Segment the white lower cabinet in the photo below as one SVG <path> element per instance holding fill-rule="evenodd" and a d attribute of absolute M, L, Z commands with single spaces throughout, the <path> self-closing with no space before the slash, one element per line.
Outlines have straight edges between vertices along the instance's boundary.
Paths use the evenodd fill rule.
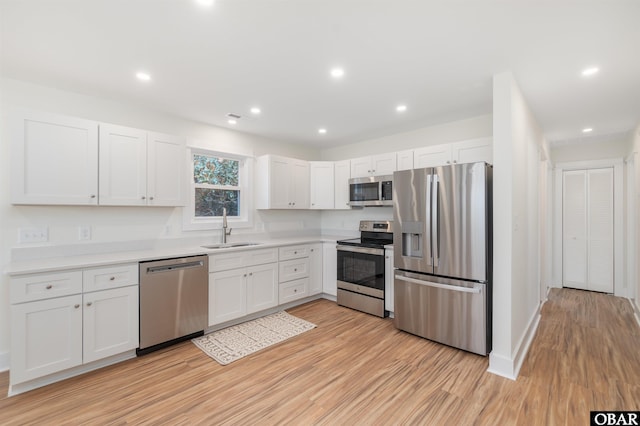
<path fill-rule="evenodd" d="M 11 278 L 11 363 L 10 382 L 12 386 L 135 349 L 139 345 L 138 316 L 138 276 L 119 276 L 120 272 L 133 270 L 137 263 L 103 268 L 23 275 Z M 83 287 L 95 288 L 96 283 L 88 279 L 112 272 L 111 288 L 103 284 L 103 290 L 83 293 Z M 87 281 L 83 282 L 83 273 Z"/>
<path fill-rule="evenodd" d="M 11 367 L 10 376 L 11 384 L 21 383 L 82 364 L 82 295 L 76 295 L 26 303 L 11 306 Z"/>
<path fill-rule="evenodd" d="M 309 263 L 309 295 L 314 295 L 322 293 L 323 289 L 323 258 L 322 243 L 315 243 L 310 246 Z"/>
<path fill-rule="evenodd" d="M 138 313 L 139 301 L 139 293 L 137 285 L 107 290 L 99 291 L 83 295 L 83 362 L 88 363 L 137 348 L 139 340 L 139 317 Z"/>
<path fill-rule="evenodd" d="M 337 296 L 337 261 L 336 242 L 326 242 L 322 244 L 323 255 L 322 260 L 322 289 L 323 293 L 333 296 Z"/>
<path fill-rule="evenodd" d="M 208 325 L 211 326 L 233 320 L 249 314 L 277 306 L 278 302 L 278 276 L 277 249 L 274 248 L 211 255 L 209 259 L 209 302 Z"/>
<path fill-rule="evenodd" d="M 394 312 L 394 271 L 393 267 L 394 263 L 394 249 L 385 249 L 385 310 L 390 312 Z"/>

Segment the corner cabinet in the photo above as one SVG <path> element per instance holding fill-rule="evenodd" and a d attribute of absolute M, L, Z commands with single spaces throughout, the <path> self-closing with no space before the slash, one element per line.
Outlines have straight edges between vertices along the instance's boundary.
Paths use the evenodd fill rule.
<path fill-rule="evenodd" d="M 309 209 L 310 203 L 310 181 L 309 162 L 302 160 L 272 155 L 266 155 L 257 158 L 256 188 L 258 188 L 256 196 L 256 208 L 261 209 Z"/>
<path fill-rule="evenodd" d="M 127 127 L 104 124 L 100 124 L 100 145 L 99 204 L 119 206 L 180 206 L 184 204 L 183 193 L 185 154 L 184 141 L 176 137 Z"/>
<path fill-rule="evenodd" d="M 9 120 L 11 151 L 11 203 L 16 204 L 53 204 L 76 205 L 98 205 L 98 122 L 83 119 L 21 109 L 15 109 L 9 115 Z"/>
<path fill-rule="evenodd" d="M 18 276 L 10 278 L 11 361 L 10 383 L 12 387 L 55 373 L 131 351 L 138 347 L 138 263 L 133 263 L 106 267 Z"/>

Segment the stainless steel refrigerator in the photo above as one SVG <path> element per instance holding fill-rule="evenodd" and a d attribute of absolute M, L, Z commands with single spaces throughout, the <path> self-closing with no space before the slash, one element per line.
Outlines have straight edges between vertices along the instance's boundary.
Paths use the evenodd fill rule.
<path fill-rule="evenodd" d="M 393 191 L 394 215 L 394 321 L 397 328 L 422 337 L 486 356 L 491 350 L 491 287 L 492 244 L 491 207 L 492 167 L 482 162 L 394 172 Z"/>

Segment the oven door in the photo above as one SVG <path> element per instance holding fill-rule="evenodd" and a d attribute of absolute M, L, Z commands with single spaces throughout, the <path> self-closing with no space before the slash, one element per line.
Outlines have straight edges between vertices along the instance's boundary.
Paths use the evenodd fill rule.
<path fill-rule="evenodd" d="M 360 293 L 379 298 L 384 298 L 385 277 L 384 250 L 372 248 L 342 245 L 337 245 L 337 287 L 343 289 Z"/>

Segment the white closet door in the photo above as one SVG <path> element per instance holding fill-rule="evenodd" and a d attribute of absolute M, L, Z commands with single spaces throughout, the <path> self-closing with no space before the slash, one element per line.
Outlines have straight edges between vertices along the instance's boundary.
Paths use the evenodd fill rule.
<path fill-rule="evenodd" d="M 586 266 L 587 256 L 587 210 L 586 206 L 587 188 L 586 171 L 568 171 L 563 173 L 563 286 L 587 290 L 587 270 Z"/>
<path fill-rule="evenodd" d="M 613 214 L 613 168 L 588 170 L 588 232 L 589 236 L 588 243 L 588 286 L 589 290 L 609 293 L 613 293 Z"/>
<path fill-rule="evenodd" d="M 613 293 L 613 168 L 587 170 L 569 171 L 563 173 L 563 286 L 601 292 Z"/>

